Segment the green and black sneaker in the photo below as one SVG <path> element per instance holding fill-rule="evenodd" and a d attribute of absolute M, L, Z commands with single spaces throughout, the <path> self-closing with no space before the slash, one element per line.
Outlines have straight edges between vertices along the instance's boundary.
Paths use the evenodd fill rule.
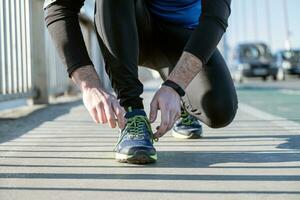
<path fill-rule="evenodd" d="M 183 110 L 182 110 L 180 119 L 178 119 L 173 127 L 172 132 L 173 137 L 179 138 L 182 139 L 196 139 L 201 138 L 202 134 L 202 126 L 197 118 L 189 114 L 187 111 Z"/>
<path fill-rule="evenodd" d="M 150 124 L 145 112 L 140 109 L 134 109 L 126 113 L 125 117 L 127 121 L 125 128 L 121 131 L 119 140 L 115 148 L 116 153 L 115 157 L 117 161 L 124 163 L 140 164 L 144 164 L 156 162 L 157 158 L 157 154 L 155 149 L 153 145 L 154 139 Z"/>

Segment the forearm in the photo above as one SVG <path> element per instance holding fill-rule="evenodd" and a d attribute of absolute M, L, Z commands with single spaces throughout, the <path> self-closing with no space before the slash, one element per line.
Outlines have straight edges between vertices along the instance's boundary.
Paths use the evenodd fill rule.
<path fill-rule="evenodd" d="M 78 68 L 89 65 L 92 65 L 92 63 L 87 52 L 82 33 L 80 27 L 78 17 L 78 13 L 83 3 L 83 0 L 78 0 L 73 2 L 70 0 L 62 0 L 54 2 L 45 8 L 45 22 L 58 53 L 63 63 L 67 68 L 69 76 Z"/>
<path fill-rule="evenodd" d="M 95 88 L 103 90 L 103 88 L 100 80 L 98 75 L 93 66 L 85 66 L 81 68 L 79 68 L 73 72 L 71 77 L 73 81 L 80 89 L 82 91 Z"/>
<path fill-rule="evenodd" d="M 185 90 L 188 85 L 199 72 L 202 69 L 203 65 L 200 59 L 195 56 L 192 54 L 187 52 L 183 52 L 183 53 L 177 64 L 167 79 L 172 81 L 178 84 Z"/>
<path fill-rule="evenodd" d="M 215 50 L 217 46 L 228 26 L 228 19 L 230 15 L 231 11 L 230 6 L 231 0 L 202 0 L 203 5 L 202 6 L 202 12 L 200 18 L 198 27 L 194 30 L 184 49 L 184 51 L 188 52 L 194 55 L 200 59 L 205 66 L 211 56 Z"/>
<path fill-rule="evenodd" d="M 204 3 L 198 27 L 193 32 L 190 38 L 185 47 L 182 55 L 174 69 L 169 76 L 168 79 L 180 85 L 184 90 L 192 80 L 199 72 L 208 61 L 213 52 L 214 52 L 228 25 L 228 19 L 231 11 L 230 6 L 231 0 L 203 0 L 202 3 Z"/>

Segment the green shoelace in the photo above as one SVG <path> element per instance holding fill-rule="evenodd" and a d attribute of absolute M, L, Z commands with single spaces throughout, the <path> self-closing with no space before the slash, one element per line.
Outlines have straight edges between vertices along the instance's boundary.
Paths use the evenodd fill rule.
<path fill-rule="evenodd" d="M 121 135 L 114 149 L 116 149 L 116 148 L 121 141 L 123 140 L 124 136 L 128 135 L 132 137 L 133 138 L 137 138 L 144 135 L 143 130 L 144 132 L 143 127 L 145 123 L 147 127 L 148 132 L 149 131 L 151 139 L 152 139 L 152 143 L 154 143 L 154 141 L 159 141 L 155 138 L 148 120 L 145 116 L 139 115 L 138 115 L 130 118 L 129 118 L 126 124 L 126 127 L 123 131 L 122 129 Z"/>
<path fill-rule="evenodd" d="M 184 125 L 189 126 L 193 124 L 195 120 L 196 119 L 187 112 L 188 111 L 183 110 L 181 113 L 181 120 L 182 118 L 181 123 Z"/>

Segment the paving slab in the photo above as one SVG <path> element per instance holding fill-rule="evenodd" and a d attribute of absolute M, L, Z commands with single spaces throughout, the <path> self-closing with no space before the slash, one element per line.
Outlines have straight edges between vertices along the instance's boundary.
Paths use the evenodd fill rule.
<path fill-rule="evenodd" d="M 76 101 L 51 106 L 19 119 L 0 120 L 0 200 L 47 200 L 70 199 L 74 200 L 101 199 L 119 200 L 152 199 L 185 199 L 252 200 L 269 199 L 300 200 L 300 132 L 299 125 L 295 122 L 285 127 L 285 123 L 278 123 L 278 118 L 264 118 L 259 116 L 246 106 L 241 106 L 238 112 L 236 120 L 229 126 L 223 129 L 211 129 L 204 126 L 204 137 L 199 140 L 181 140 L 173 138 L 169 133 L 155 144 L 158 151 L 158 163 L 144 166 L 118 163 L 114 161 L 113 148 L 118 138 L 118 130 L 94 124 L 80 101 Z M 144 94 L 145 104 L 148 105 L 154 92 L 149 88 Z M 152 125 L 157 126 L 159 121 Z"/>

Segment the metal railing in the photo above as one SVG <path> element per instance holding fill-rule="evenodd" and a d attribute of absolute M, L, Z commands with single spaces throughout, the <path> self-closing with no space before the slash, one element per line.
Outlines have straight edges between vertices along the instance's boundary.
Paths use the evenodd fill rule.
<path fill-rule="evenodd" d="M 0 101 L 7 100 L 15 98 L 28 97 L 33 95 L 32 91 L 31 72 L 30 42 L 30 6 L 29 1 L 19 0 L 0 0 L 0 57 Z"/>
<path fill-rule="evenodd" d="M 43 0 L 0 0 L 0 79 L 0 102 L 20 98 L 32 98 L 35 103 L 48 103 L 48 97 L 63 93 L 70 87 L 71 82 L 67 75 L 66 70 L 57 54 L 54 46 L 48 32 L 45 27 L 43 14 Z M 103 69 L 103 65 L 100 48 L 94 44 L 98 44 L 94 31 L 93 24 L 93 18 L 94 0 L 86 0 L 83 10 L 83 14 L 81 18 L 83 31 L 89 52 L 98 72 L 100 72 L 102 81 L 108 82 Z"/>

